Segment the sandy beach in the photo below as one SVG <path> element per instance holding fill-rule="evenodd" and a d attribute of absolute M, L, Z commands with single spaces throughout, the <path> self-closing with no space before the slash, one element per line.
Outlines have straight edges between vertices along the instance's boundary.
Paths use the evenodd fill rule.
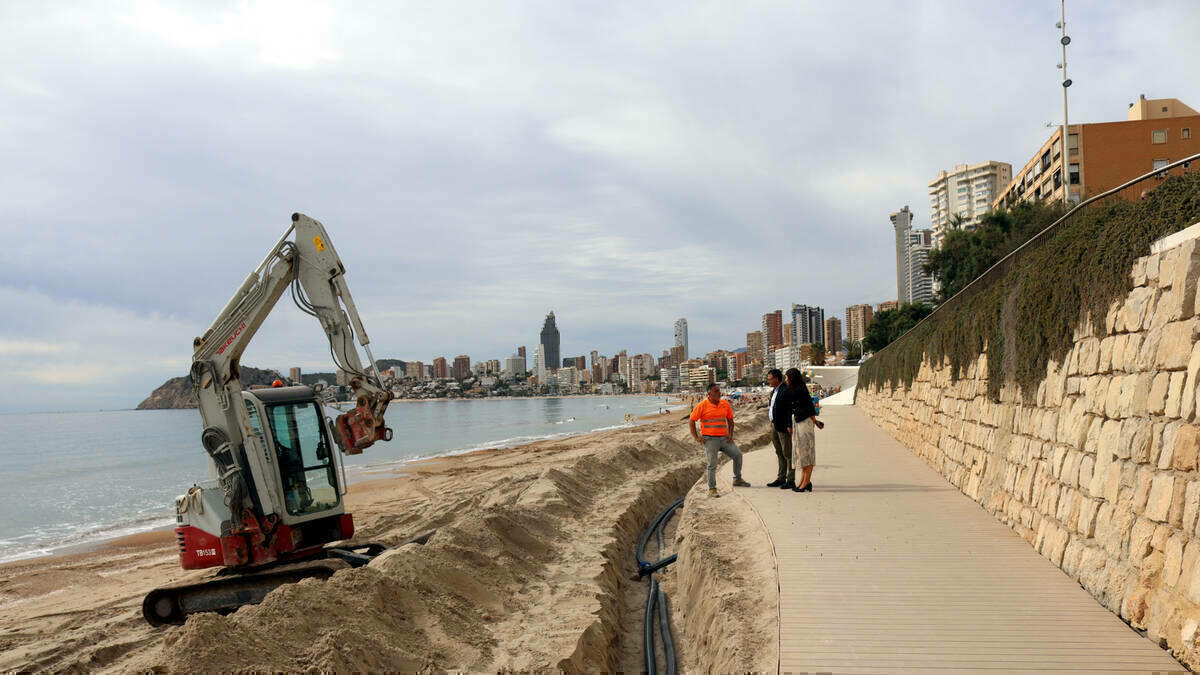
<path fill-rule="evenodd" d="M 182 627 L 150 628 L 141 617 L 140 602 L 146 591 L 162 584 L 211 576 L 212 571 L 186 572 L 180 569 L 171 531 L 156 531 L 115 540 L 91 550 L 0 565 L 0 670 L 174 671 L 223 670 L 325 670 L 500 669 L 639 670 L 641 621 L 635 613 L 646 586 L 627 577 L 635 571 L 632 551 L 643 528 L 664 505 L 693 488 L 703 472 L 703 454 L 688 437 L 683 411 L 675 410 L 656 421 L 630 428 L 405 464 L 388 476 L 353 484 L 346 503 L 357 524 L 356 542 L 376 541 L 394 546 L 425 530 L 437 530 L 426 545 L 411 544 L 392 550 L 367 567 L 340 572 L 326 582 L 307 581 L 277 589 L 261 604 L 228 616 L 198 615 Z M 766 423 L 759 415 L 739 428 L 739 443 L 746 449 L 763 445 Z M 712 516 L 713 537 L 732 536 L 739 527 L 737 518 Z M 686 604 L 673 607 L 680 630 L 686 630 Z M 696 518 L 680 518 L 682 529 Z"/>

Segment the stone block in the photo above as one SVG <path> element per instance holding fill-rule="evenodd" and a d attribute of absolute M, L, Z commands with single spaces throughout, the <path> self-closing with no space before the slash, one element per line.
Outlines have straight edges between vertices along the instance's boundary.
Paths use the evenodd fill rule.
<path fill-rule="evenodd" d="M 1114 371 L 1123 371 L 1125 363 L 1125 351 L 1129 335 L 1122 334 L 1114 337 L 1111 358 L 1111 369 Z"/>
<path fill-rule="evenodd" d="M 1171 475 L 1157 474 L 1152 481 L 1144 514 L 1147 518 L 1156 522 L 1166 522 L 1173 498 L 1175 478 Z"/>
<path fill-rule="evenodd" d="M 1195 315 L 1194 308 L 1196 295 L 1197 277 L 1200 272 L 1200 243 L 1195 239 L 1191 239 L 1178 246 L 1175 267 L 1175 277 L 1172 287 L 1178 303 L 1177 307 L 1172 306 L 1172 313 L 1178 310 L 1177 318 L 1181 318 Z"/>
<path fill-rule="evenodd" d="M 1156 253 L 1146 257 L 1146 274 L 1148 283 L 1157 283 L 1159 278 L 1161 253 Z"/>
<path fill-rule="evenodd" d="M 1155 473 L 1148 468 L 1142 467 L 1137 470 L 1136 474 L 1134 490 L 1131 507 L 1135 513 L 1142 514 L 1144 513 Z M 1109 503 L 1116 503 L 1117 499 L 1109 499 Z"/>
<path fill-rule="evenodd" d="M 1156 366 L 1161 370 L 1182 370 L 1187 367 L 1196 339 L 1200 331 L 1200 321 L 1194 318 L 1170 323 L 1163 327 L 1159 344 L 1157 346 Z"/>
<path fill-rule="evenodd" d="M 1146 402 L 1148 413 L 1156 415 L 1163 414 L 1165 408 L 1171 374 L 1165 372 L 1154 374 L 1153 379 Z"/>
<path fill-rule="evenodd" d="M 1134 288 L 1127 298 L 1124 305 L 1124 323 L 1123 327 L 1126 332 L 1133 333 L 1140 330 L 1146 318 L 1147 310 L 1153 297 L 1157 291 L 1148 287 Z"/>
<path fill-rule="evenodd" d="M 1100 431 L 1098 446 L 1098 455 L 1103 454 L 1111 456 L 1119 456 L 1118 447 L 1120 443 L 1121 431 L 1123 424 L 1120 420 L 1109 419 L 1104 421 Z"/>
<path fill-rule="evenodd" d="M 1171 379 L 1168 386 L 1168 394 L 1164 412 L 1164 415 L 1170 418 L 1179 418 L 1181 414 L 1181 407 L 1183 388 L 1186 382 L 1186 371 L 1176 371 L 1171 374 Z"/>
<path fill-rule="evenodd" d="M 1163 336 L 1162 328 L 1151 328 L 1145 333 L 1135 366 L 1136 372 L 1146 372 L 1153 371 L 1155 366 L 1155 361 L 1159 346 Z"/>
<path fill-rule="evenodd" d="M 1090 485 L 1093 476 L 1094 466 L 1094 460 L 1091 456 L 1085 455 L 1081 455 L 1079 462 L 1078 479 L 1078 486 L 1083 489 Z"/>
<path fill-rule="evenodd" d="M 1097 373 L 1100 354 L 1100 341 L 1096 338 L 1089 338 L 1080 343 L 1081 350 L 1080 357 L 1080 371 L 1082 375 L 1089 376 Z"/>
<path fill-rule="evenodd" d="M 1186 506 L 1186 482 L 1182 480 L 1176 480 L 1173 491 L 1171 507 L 1169 509 L 1167 521 L 1170 526 L 1177 528 L 1182 528 L 1183 517 Z"/>
<path fill-rule="evenodd" d="M 1163 570 L 1163 581 L 1169 586 L 1173 588 L 1178 584 L 1182 569 L 1183 553 L 1185 540 L 1181 535 L 1175 534 L 1168 540 L 1166 548 L 1166 555 Z"/>
<path fill-rule="evenodd" d="M 1193 471 L 1197 469 L 1197 460 L 1200 453 L 1200 427 L 1192 425 L 1181 425 L 1176 433 L 1174 441 L 1172 462 L 1175 469 L 1183 471 Z"/>
<path fill-rule="evenodd" d="M 1109 502 L 1116 503 L 1121 490 L 1124 486 L 1124 475 L 1121 464 L 1114 462 L 1108 466 L 1106 471 L 1102 496 Z"/>
<path fill-rule="evenodd" d="M 1101 374 L 1109 374 L 1112 370 L 1112 357 L 1113 347 L 1116 337 L 1110 336 L 1101 340 L 1097 365 L 1097 372 Z"/>
<path fill-rule="evenodd" d="M 1143 335 L 1139 333 L 1135 333 L 1126 336 L 1126 346 L 1124 352 L 1124 361 L 1120 369 L 1126 372 L 1138 372 L 1137 363 L 1143 341 Z"/>
<path fill-rule="evenodd" d="M 1191 481 L 1187 483 L 1183 518 L 1180 528 L 1187 533 L 1192 533 L 1196 532 L 1198 518 L 1200 518 L 1200 481 Z"/>
<path fill-rule="evenodd" d="M 1175 263 L 1177 251 L 1174 249 L 1161 252 L 1159 264 L 1158 287 L 1165 289 L 1169 288 L 1174 284 Z"/>
<path fill-rule="evenodd" d="M 1104 409 L 1104 415 L 1110 419 L 1117 419 L 1121 416 L 1118 413 L 1121 400 L 1122 389 L 1125 379 L 1132 376 L 1118 375 L 1112 375 L 1110 378 L 1105 400 Z"/>
<path fill-rule="evenodd" d="M 1129 553 L 1128 557 L 1131 563 L 1139 566 L 1143 560 L 1151 551 L 1151 542 L 1156 528 L 1156 524 L 1140 517 L 1133 525 L 1130 534 Z"/>
<path fill-rule="evenodd" d="M 1122 459 L 1131 459 L 1135 456 L 1143 457 L 1148 455 L 1151 439 L 1152 426 L 1150 421 L 1145 418 L 1129 418 L 1122 423 L 1119 443 L 1117 447 L 1117 456 Z"/>
<path fill-rule="evenodd" d="M 1196 412 L 1196 404 L 1197 382 L 1200 375 L 1200 341 L 1193 346 L 1187 369 L 1187 377 L 1181 395 L 1181 417 L 1187 420 L 1194 419 Z"/>
<path fill-rule="evenodd" d="M 1137 259 L 1134 264 L 1131 273 L 1131 279 L 1135 287 L 1145 286 L 1147 282 L 1146 266 L 1147 262 L 1147 258 L 1143 257 Z"/>

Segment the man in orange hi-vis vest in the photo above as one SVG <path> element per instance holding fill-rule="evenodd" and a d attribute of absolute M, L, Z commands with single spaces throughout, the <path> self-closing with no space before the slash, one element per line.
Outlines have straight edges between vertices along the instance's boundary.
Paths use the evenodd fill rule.
<path fill-rule="evenodd" d="M 707 459 L 707 478 L 710 497 L 720 497 L 716 488 L 715 473 L 717 464 L 718 452 L 726 454 L 734 462 L 734 475 L 733 486 L 747 488 L 750 484 L 742 479 L 741 474 L 743 455 L 739 448 L 733 443 L 734 417 L 730 402 L 722 399 L 719 385 L 713 383 L 708 390 L 707 396 L 698 403 L 691 412 L 689 423 L 692 436 L 705 448 Z M 697 429 L 697 422 L 701 423 L 699 433 Z"/>

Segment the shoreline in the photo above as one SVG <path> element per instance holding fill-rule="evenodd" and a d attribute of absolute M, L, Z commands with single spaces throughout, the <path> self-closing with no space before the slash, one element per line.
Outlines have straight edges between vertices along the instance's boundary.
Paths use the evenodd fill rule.
<path fill-rule="evenodd" d="M 664 413 L 652 413 L 636 417 L 631 421 L 622 424 L 588 430 L 553 434 L 494 447 L 471 447 L 451 450 L 438 454 L 346 468 L 347 504 L 356 492 L 361 493 L 373 491 L 372 483 L 387 483 L 416 474 L 425 473 L 438 468 L 453 460 L 474 461 L 472 457 L 500 452 L 522 450 L 541 443 L 556 442 L 646 425 L 667 419 L 677 408 L 670 408 Z M 174 542 L 174 523 L 150 527 L 139 531 L 54 546 L 49 552 L 41 552 L 0 562 L 0 570 L 31 561 L 47 561 L 74 556 L 111 552 L 118 549 L 154 545 L 166 545 Z M 620 396 L 648 396 L 623 394 L 619 395 L 598 395 L 606 398 Z M 503 443 L 506 438 L 481 444 Z M 422 402 L 421 398 L 403 402 Z M 165 514 L 162 519 L 169 519 L 171 514 Z M 443 400 L 474 400 L 470 399 L 438 399 Z M 675 401 L 673 405 L 678 406 L 681 402 Z"/>

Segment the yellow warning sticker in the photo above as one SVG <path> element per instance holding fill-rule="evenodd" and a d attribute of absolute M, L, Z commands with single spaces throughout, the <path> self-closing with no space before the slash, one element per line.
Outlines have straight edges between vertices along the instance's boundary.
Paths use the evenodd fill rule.
<path fill-rule="evenodd" d="M 313 242 L 319 253 L 325 251 L 325 244 L 320 236 L 313 237 Z"/>

